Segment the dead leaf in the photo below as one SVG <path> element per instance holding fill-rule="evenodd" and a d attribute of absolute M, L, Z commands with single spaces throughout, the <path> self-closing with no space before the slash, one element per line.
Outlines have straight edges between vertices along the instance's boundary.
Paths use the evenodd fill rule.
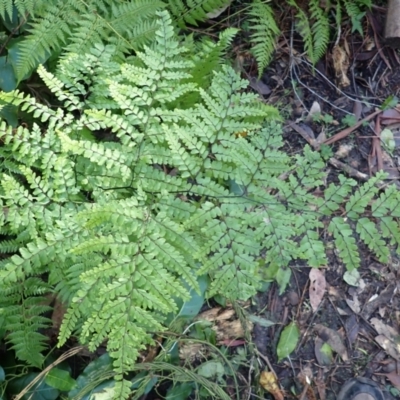
<path fill-rule="evenodd" d="M 390 339 L 395 340 L 398 336 L 399 335 L 397 331 L 391 326 L 386 324 L 382 321 L 377 318 L 372 318 L 370 321 L 372 326 L 373 326 L 379 335 L 384 335 Z"/>
<path fill-rule="evenodd" d="M 359 314 L 361 311 L 361 305 L 357 296 L 357 294 L 354 294 L 353 296 L 353 300 L 347 299 L 346 298 L 346 303 L 355 314 Z"/>
<path fill-rule="evenodd" d="M 394 342 L 389 339 L 384 335 L 379 335 L 375 337 L 375 341 L 393 358 L 399 361 L 400 361 L 400 351 L 399 344 L 394 343 Z"/>
<path fill-rule="evenodd" d="M 400 112 L 398 109 L 394 108 L 390 109 L 388 109 L 383 111 L 381 117 L 381 124 L 384 125 L 390 125 L 395 124 L 400 122 Z"/>
<path fill-rule="evenodd" d="M 339 87 L 346 87 L 350 85 L 350 81 L 347 76 L 347 72 L 350 64 L 347 52 L 343 48 L 338 45 L 335 45 L 332 52 L 332 56 L 335 73 L 338 83 Z"/>
<path fill-rule="evenodd" d="M 386 377 L 396 389 L 400 390 L 400 375 L 396 374 L 395 372 L 391 372 L 383 375 L 386 376 Z"/>
<path fill-rule="evenodd" d="M 218 344 L 219 343 L 229 341 L 229 342 L 237 339 L 245 337 L 245 334 L 242 323 L 240 321 L 236 316 L 234 308 L 229 308 L 223 309 L 220 307 L 215 307 L 215 308 L 205 311 L 197 316 L 195 319 L 197 321 L 202 320 L 214 323 L 211 328 L 215 331 Z M 253 327 L 253 323 L 247 319 L 246 324 L 246 330 L 251 334 Z"/>
<path fill-rule="evenodd" d="M 327 366 L 332 364 L 333 358 L 332 350 L 330 346 L 319 337 L 316 337 L 315 340 L 314 349 L 315 355 L 319 365 L 323 366 Z"/>
<path fill-rule="evenodd" d="M 279 386 L 276 376 L 273 372 L 266 371 L 262 371 L 260 375 L 260 381 L 259 379 L 260 384 L 263 388 L 265 390 L 272 394 L 275 400 L 284 400 L 284 396 Z"/>
<path fill-rule="evenodd" d="M 324 296 L 326 287 L 326 282 L 324 274 L 319 269 L 315 268 L 311 268 L 309 275 L 310 283 L 309 291 L 310 301 L 311 306 L 314 312 L 316 312 Z"/>
<path fill-rule="evenodd" d="M 249 81 L 250 82 L 250 86 L 261 95 L 269 95 L 271 92 L 271 90 L 269 86 L 265 84 L 262 80 L 259 80 L 255 77 L 251 77 Z"/>
<path fill-rule="evenodd" d="M 330 345 L 330 346 L 342 359 L 345 362 L 349 361 L 347 351 L 338 332 L 332 329 L 326 327 L 320 324 L 316 324 L 314 329 L 322 340 Z"/>
<path fill-rule="evenodd" d="M 307 122 L 313 121 L 313 118 L 321 114 L 321 108 L 320 104 L 316 101 L 314 101 L 308 114 L 305 120 Z"/>
<path fill-rule="evenodd" d="M 356 341 L 360 327 L 357 320 L 356 316 L 354 314 L 347 318 L 345 324 L 345 328 L 347 335 L 348 340 L 351 345 Z"/>

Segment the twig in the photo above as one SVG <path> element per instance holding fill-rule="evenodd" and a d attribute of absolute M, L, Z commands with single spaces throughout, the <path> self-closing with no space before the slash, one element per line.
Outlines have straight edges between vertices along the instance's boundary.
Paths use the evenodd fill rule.
<path fill-rule="evenodd" d="M 376 111 L 361 120 L 351 127 L 348 128 L 338 133 L 325 141 L 324 142 L 325 145 L 331 144 L 348 136 L 349 135 L 363 124 L 368 121 L 372 119 L 376 116 L 383 112 L 381 111 L 383 110 L 376 110 Z"/>

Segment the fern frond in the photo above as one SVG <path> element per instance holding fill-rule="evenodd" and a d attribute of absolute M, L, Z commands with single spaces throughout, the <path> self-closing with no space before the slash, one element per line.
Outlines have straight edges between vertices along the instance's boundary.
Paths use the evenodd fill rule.
<path fill-rule="evenodd" d="M 264 70 L 270 61 L 275 47 L 275 42 L 280 32 L 275 20 L 275 16 L 271 7 L 260 0 L 254 0 L 251 4 L 251 9 L 246 13 L 250 16 L 249 20 L 251 32 L 250 40 L 253 45 L 252 50 L 257 62 L 258 68 L 258 75 L 260 78 Z"/>
<path fill-rule="evenodd" d="M 227 4 L 227 0 L 195 0 L 191 1 L 177 0 L 168 0 L 168 4 L 170 12 L 181 26 L 185 23 L 188 23 L 197 26 L 197 22 L 203 21 L 207 19 L 207 13 L 211 12 L 223 7 Z"/>
<path fill-rule="evenodd" d="M 326 11 L 321 8 L 319 0 L 310 0 L 309 3 L 310 16 L 313 23 L 311 28 L 313 37 L 313 48 L 314 46 L 313 54 L 314 58 L 311 60 L 315 64 L 325 53 L 329 42 L 330 34 L 330 28 L 329 24 L 328 15 Z"/>

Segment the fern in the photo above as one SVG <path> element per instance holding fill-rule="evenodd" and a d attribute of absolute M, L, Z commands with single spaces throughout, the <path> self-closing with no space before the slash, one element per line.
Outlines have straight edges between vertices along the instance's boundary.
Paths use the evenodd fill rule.
<path fill-rule="evenodd" d="M 226 5 L 228 1 L 226 0 L 194 0 L 190 1 L 180 0 L 168 0 L 168 3 L 171 14 L 177 19 L 178 24 L 182 26 L 185 22 L 196 26 L 199 21 L 203 21 L 207 19 L 207 13 L 213 11 L 222 7 Z"/>
<path fill-rule="evenodd" d="M 65 107 L 51 108 L 18 91 L 0 94 L 0 100 L 20 107 L 34 117 L 33 126 L 14 129 L 4 122 L 0 123 L 1 157 L 0 169 L 1 231 L 5 237 L 0 250 L 15 252 L 0 263 L 0 305 L 7 342 L 15 349 L 19 358 L 40 367 L 46 340 L 38 331 L 50 325 L 51 321 L 44 317 L 43 297 L 50 292 L 55 293 L 67 308 L 59 335 L 59 346 L 73 336 L 93 350 L 105 341 L 112 359 L 116 382 L 115 398 L 129 398 L 131 383 L 127 378 L 141 349 L 153 342 L 153 334 L 166 328 L 167 316 L 178 311 L 177 302 L 190 298 L 190 290 L 198 288 L 198 276 L 206 274 L 211 278 L 208 296 L 219 294 L 235 299 L 247 299 L 255 293 L 263 276 L 277 281 L 282 292 L 289 282 L 292 262 L 301 259 L 316 267 L 326 263 L 325 244 L 321 237 L 327 225 L 339 254 L 348 269 L 356 268 L 360 262 L 357 240 L 362 240 L 383 262 L 388 257 L 390 243 L 399 248 L 400 195 L 393 185 L 380 192 L 374 184 L 383 179 L 382 173 L 356 190 L 354 181 L 342 177 L 317 197 L 325 177 L 325 165 L 319 154 L 306 147 L 303 155 L 292 158 L 279 149 L 283 144 L 278 112 L 247 91 L 248 82 L 240 78 L 232 68 L 218 63 L 218 55 L 232 39 L 234 31 L 222 34 L 218 43 L 183 41 L 176 35 L 171 17 L 165 11 L 158 14 L 158 27 L 153 42 L 131 57 L 124 58 L 116 44 L 97 44 L 87 53 L 70 53 L 62 58 L 54 75 L 41 66 L 37 73 Z M 212 76 L 196 68 L 196 57 L 190 52 L 198 47 L 219 66 Z M 109 140 L 98 139 L 99 133 L 107 133 Z"/>
<path fill-rule="evenodd" d="M 367 14 L 362 9 L 370 9 L 372 6 L 372 0 L 356 0 L 358 1 L 350 0 L 343 0 L 344 6 L 347 13 L 351 20 L 352 28 L 352 33 L 358 31 L 363 36 L 363 30 L 361 25 L 361 21 L 363 17 Z"/>
<path fill-rule="evenodd" d="M 258 75 L 261 76 L 265 68 L 269 64 L 275 47 L 274 45 L 280 31 L 276 23 L 272 9 L 269 5 L 261 2 L 261 0 L 254 0 L 251 5 L 250 9 L 247 13 L 249 17 L 248 21 L 249 21 L 251 28 L 253 32 L 250 38 L 253 45 L 252 51 L 257 61 L 258 67 Z"/>

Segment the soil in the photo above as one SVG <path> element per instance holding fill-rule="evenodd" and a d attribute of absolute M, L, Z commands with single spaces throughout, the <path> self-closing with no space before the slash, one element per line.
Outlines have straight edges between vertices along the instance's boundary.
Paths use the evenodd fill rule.
<path fill-rule="evenodd" d="M 400 365 L 398 355 L 378 345 L 375 339 L 380 331 L 376 326 L 377 319 L 394 328 L 395 332 L 399 332 L 400 299 L 397 290 L 400 258 L 393 253 L 391 262 L 386 265 L 379 264 L 367 249 L 362 248 L 362 265 L 359 270 L 363 284 L 358 287 L 351 286 L 343 280 L 344 268 L 333 252 L 324 271 L 327 286 L 326 294 L 317 311 L 313 312 L 309 302 L 310 268 L 300 265 L 292 265 L 292 277 L 288 290 L 281 296 L 277 286 L 273 285 L 267 293 L 261 293 L 252 311 L 277 324 L 267 328 L 256 325 L 253 331 L 253 339 L 259 352 L 267 358 L 276 374 L 284 399 L 335 399 L 343 384 L 355 376 L 365 376 L 378 382 L 389 400 L 400 394 L 387 374 L 398 377 Z M 341 86 L 333 67 L 332 44 L 326 56 L 314 68 L 302 52 L 301 43 L 294 38 L 293 48 L 289 48 L 290 36 L 282 39 L 273 60 L 261 79 L 271 89 L 271 93 L 264 96 L 264 101 L 279 107 L 285 118 L 285 129 L 286 150 L 292 154 L 300 153 L 308 141 L 291 127 L 293 123 L 307 130 L 316 138 L 323 131 L 328 139 L 346 128 L 343 119 L 348 115 L 357 114 L 359 119 L 365 118 L 392 96 L 398 96 L 400 92 L 400 82 L 399 57 L 397 51 L 385 46 L 382 37 L 384 11 L 378 7 L 375 12 L 367 15 L 364 37 L 358 35 L 344 34 L 339 45 L 347 48 L 349 67 L 346 73 L 350 83 L 347 87 Z M 340 160 L 370 177 L 376 169 L 376 160 L 373 153 L 376 122 L 372 121 L 330 145 L 334 155 L 345 146 L 349 150 Z M 319 341 L 329 340 L 314 328 L 323 325 L 338 334 L 349 356 L 346 360 L 336 354 L 332 360 L 322 365 L 316 354 Z M 276 352 L 277 343 L 283 328 L 292 321 L 300 327 L 300 341 L 290 357 L 279 362 Z M 321 114 L 330 117 L 323 121 L 307 120 L 307 116 L 315 101 L 320 106 Z M 397 145 L 391 157 L 393 173 L 398 172 L 399 142 L 395 137 Z M 312 374 L 310 387 L 306 390 L 301 375 L 305 370 Z M 337 174 L 344 172 L 328 166 L 328 182 L 336 179 Z M 274 398 L 271 394 L 266 394 L 265 398 Z"/>

